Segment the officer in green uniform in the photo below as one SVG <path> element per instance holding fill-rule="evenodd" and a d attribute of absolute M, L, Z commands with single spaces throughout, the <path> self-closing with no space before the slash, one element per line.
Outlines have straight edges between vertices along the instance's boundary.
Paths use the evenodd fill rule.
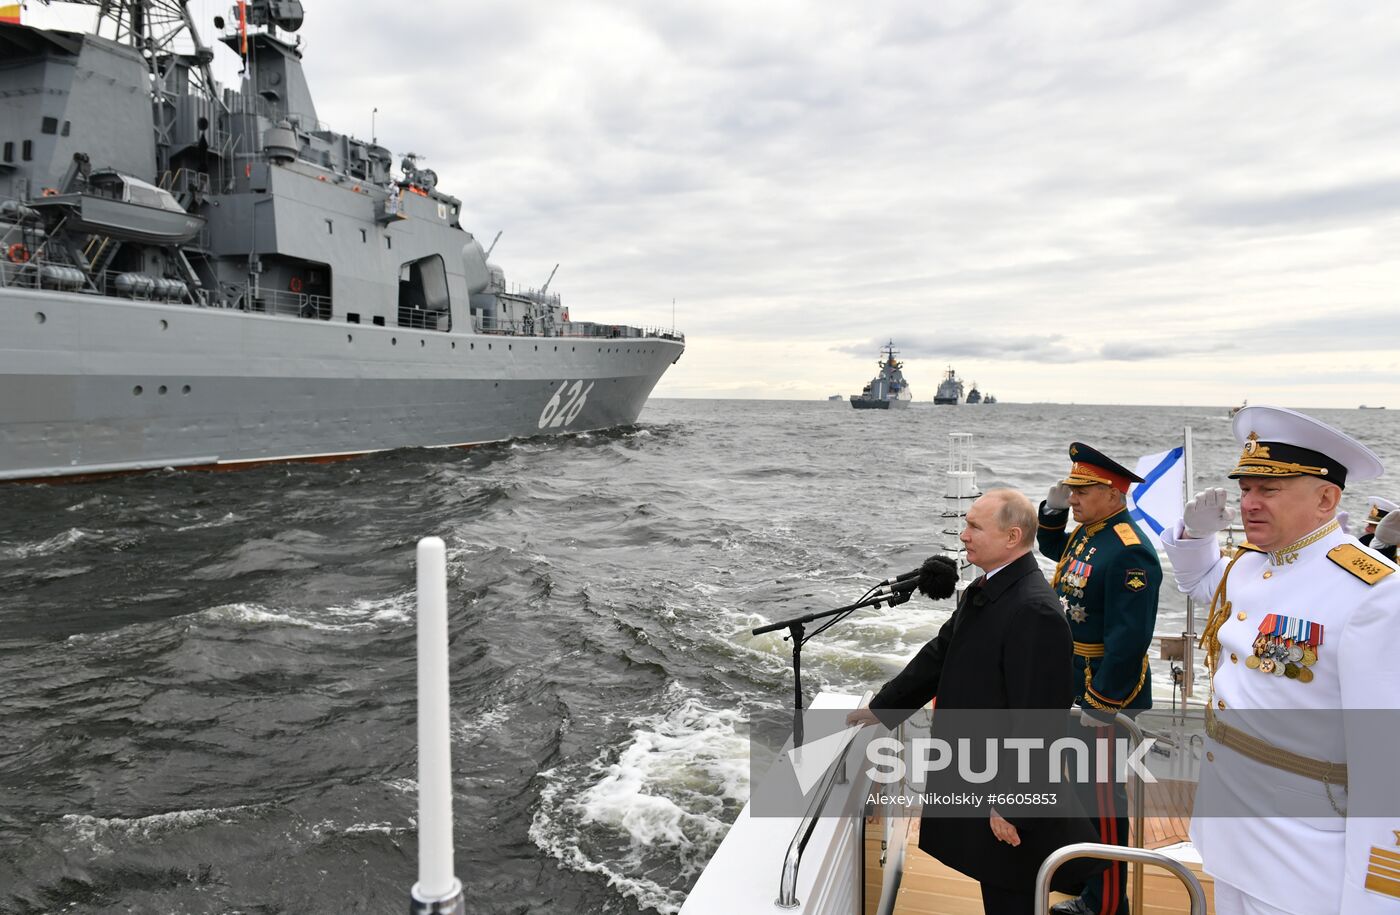
<path fill-rule="evenodd" d="M 1089 783 L 1079 788 L 1104 843 L 1127 845 L 1129 840 L 1125 786 L 1116 780 L 1116 734 L 1111 724 L 1117 712 L 1151 708 L 1151 683 L 1148 655 L 1155 624 L 1162 573 L 1156 550 L 1128 514 L 1125 497 L 1131 484 L 1143 479 L 1093 448 L 1076 441 L 1068 450 L 1073 463 L 1069 476 L 1051 488 L 1039 511 L 1038 545 L 1041 552 L 1058 563 L 1052 583 L 1069 620 L 1074 646 L 1074 688 L 1083 726 L 1098 729 L 1096 737 L 1109 738 L 1108 785 L 1101 784 L 1095 771 Z M 1085 886 L 1079 897 L 1053 906 L 1055 915 L 1127 915 L 1126 866 L 1118 862 Z M 1078 527 L 1067 533 L 1065 529 L 1071 510 Z"/>

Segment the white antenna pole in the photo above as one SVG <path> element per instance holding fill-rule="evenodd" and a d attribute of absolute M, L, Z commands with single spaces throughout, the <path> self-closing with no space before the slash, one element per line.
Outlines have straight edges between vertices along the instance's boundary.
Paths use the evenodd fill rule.
<path fill-rule="evenodd" d="M 1196 644 L 1196 622 L 1194 601 L 1188 595 L 1186 603 L 1186 625 L 1183 654 L 1183 663 L 1185 670 L 1182 686 L 1183 701 L 1192 698 L 1195 675 L 1194 656 Z M 1192 430 L 1191 426 L 1185 425 L 1183 431 L 1184 489 L 1183 504 L 1194 495 L 1194 480 Z"/>
<path fill-rule="evenodd" d="M 459 915 L 466 911 L 462 887 L 454 872 L 453 858 L 447 615 L 445 545 L 437 536 L 420 539 L 417 548 L 418 627 L 417 634 L 418 670 L 418 775 L 419 803 L 418 816 L 419 858 L 418 881 L 412 886 L 410 912 L 414 915 Z"/>

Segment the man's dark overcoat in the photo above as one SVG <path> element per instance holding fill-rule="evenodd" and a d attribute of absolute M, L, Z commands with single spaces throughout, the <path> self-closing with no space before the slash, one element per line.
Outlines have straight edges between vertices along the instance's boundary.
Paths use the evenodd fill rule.
<path fill-rule="evenodd" d="M 1000 711 L 1028 709 L 1067 710 L 1074 700 L 1071 634 L 1060 604 L 1029 552 L 999 570 L 986 584 L 974 583 L 961 597 L 957 609 L 936 635 L 871 702 L 871 707 L 886 726 L 892 727 L 936 697 L 933 736 L 952 737 L 940 730 L 940 713 L 957 710 L 986 710 L 992 718 Z M 1014 890 L 1029 890 L 1044 856 L 1068 843 L 1098 840 L 1070 790 L 1061 798 L 1067 817 L 1024 816 L 1025 811 L 999 806 L 997 811 L 1016 826 L 1023 843 L 1016 848 L 995 839 L 983 807 L 980 815 L 938 816 L 941 811 L 925 806 L 918 847 L 946 864 L 979 881 Z M 1053 885 L 1075 889 L 1098 864 L 1077 862 L 1062 868 Z M 1057 733 L 1046 727 L 1046 737 L 1063 736 L 1062 723 Z"/>

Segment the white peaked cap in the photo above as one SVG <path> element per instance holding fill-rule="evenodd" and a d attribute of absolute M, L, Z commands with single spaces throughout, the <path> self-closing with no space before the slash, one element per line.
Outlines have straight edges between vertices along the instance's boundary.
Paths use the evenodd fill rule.
<path fill-rule="evenodd" d="M 1325 423 L 1299 412 L 1284 408 L 1260 405 L 1244 407 L 1235 415 L 1232 426 L 1235 437 L 1246 448 L 1231 476 L 1288 476 L 1313 475 L 1342 485 L 1376 479 L 1384 473 L 1384 467 L 1377 455 L 1353 438 Z"/>
<path fill-rule="evenodd" d="M 1386 515 L 1400 508 L 1395 502 L 1378 496 L 1373 496 L 1368 499 L 1369 512 L 1367 521 L 1378 521 Z"/>

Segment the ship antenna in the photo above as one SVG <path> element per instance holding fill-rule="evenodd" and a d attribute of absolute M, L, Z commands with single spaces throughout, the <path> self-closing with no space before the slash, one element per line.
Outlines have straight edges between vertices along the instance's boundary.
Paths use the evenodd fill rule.
<path fill-rule="evenodd" d="M 560 265 L 557 262 L 554 268 L 542 287 L 540 291 L 541 295 L 545 294 Z"/>
<path fill-rule="evenodd" d="M 492 242 L 483 255 L 484 259 L 489 259 L 490 256 L 496 245 L 503 233 L 503 230 L 498 230 Z"/>

